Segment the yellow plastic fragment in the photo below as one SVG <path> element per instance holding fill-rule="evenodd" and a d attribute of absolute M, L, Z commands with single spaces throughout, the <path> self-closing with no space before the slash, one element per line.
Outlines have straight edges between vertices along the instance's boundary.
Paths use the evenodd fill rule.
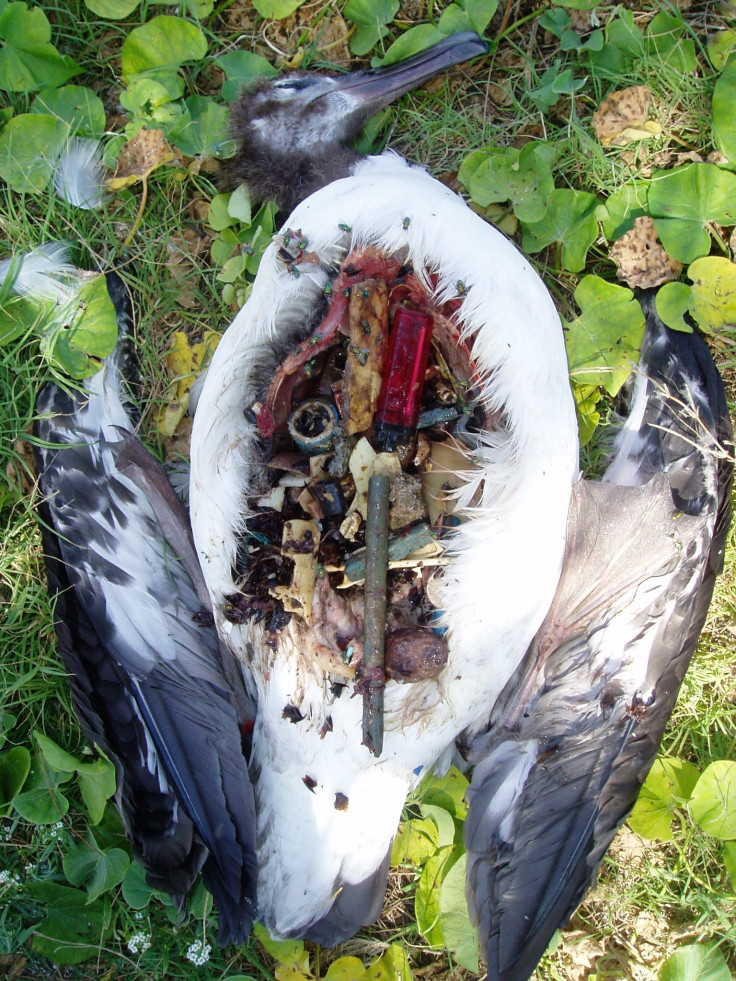
<path fill-rule="evenodd" d="M 287 586 L 282 585 L 270 588 L 269 593 L 282 603 L 285 611 L 300 615 L 307 623 L 311 623 L 312 607 L 312 600 L 316 576 L 317 559 L 320 542 L 320 530 L 317 521 L 294 519 L 285 522 L 282 535 L 282 554 L 294 561 L 294 569 L 291 583 Z"/>

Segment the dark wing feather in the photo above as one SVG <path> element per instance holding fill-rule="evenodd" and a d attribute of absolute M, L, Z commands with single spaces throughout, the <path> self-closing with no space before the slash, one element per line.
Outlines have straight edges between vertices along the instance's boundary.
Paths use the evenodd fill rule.
<path fill-rule="evenodd" d="M 487 951 L 489 978 L 522 981 L 531 974 L 555 930 L 567 920 L 586 892 L 616 831 L 632 807 L 654 758 L 706 615 L 729 521 L 732 462 L 722 447 L 731 434 L 722 386 L 705 345 L 698 336 L 672 336 L 651 311 L 630 416 L 635 423 L 619 437 L 607 479 L 624 479 L 632 485 L 582 483 L 574 491 L 563 572 L 553 605 L 525 660 L 494 709 L 490 728 L 472 742 L 470 757 L 476 765 L 469 794 L 470 808 L 465 830 L 468 853 L 468 897 Z"/>
<path fill-rule="evenodd" d="M 37 464 L 43 501 L 40 510 L 50 592 L 56 597 L 55 618 L 59 646 L 68 671 L 76 709 L 85 735 L 114 761 L 118 778 L 117 805 L 137 856 L 148 870 L 149 883 L 170 893 L 180 906 L 200 868 L 220 911 L 220 943 L 241 942 L 250 930 L 255 908 L 254 802 L 238 726 L 247 707 L 237 706 L 225 672 L 211 616 L 192 580 L 196 561 L 184 513 L 175 502 L 162 503 L 151 490 L 160 476 L 159 464 L 131 437 L 113 360 L 106 365 L 108 378 L 92 380 L 89 394 L 70 395 L 52 384 L 38 397 Z"/>

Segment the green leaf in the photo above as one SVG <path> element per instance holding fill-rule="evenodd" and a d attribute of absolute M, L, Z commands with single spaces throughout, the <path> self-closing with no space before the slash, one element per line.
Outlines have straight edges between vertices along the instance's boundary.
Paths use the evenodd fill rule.
<path fill-rule="evenodd" d="M 686 761 L 675 758 L 657 758 L 643 785 L 636 803 L 628 819 L 629 827 L 644 838 L 665 841 L 673 840 L 672 819 L 677 809 L 688 801 L 699 777 L 699 772 L 696 767 Z"/>
<path fill-rule="evenodd" d="M 659 981 L 732 981 L 731 974 L 723 955 L 717 947 L 710 947 L 705 944 L 692 944 L 678 948 L 661 966 L 658 976 Z"/>
<path fill-rule="evenodd" d="M 539 26 L 544 30 L 549 32 L 558 38 L 561 38 L 564 32 L 569 29 L 571 22 L 570 15 L 560 6 L 554 6 L 544 11 L 538 19 Z"/>
<path fill-rule="evenodd" d="M 682 17 L 662 10 L 647 25 L 645 37 L 645 48 L 648 54 L 653 55 L 670 68 L 681 73 L 693 72 L 698 68 L 694 41 L 689 37 L 683 37 L 687 29 Z"/>
<path fill-rule="evenodd" d="M 140 0 L 85 0 L 85 5 L 95 14 L 106 19 L 113 20 L 124 19 L 138 7 Z"/>
<path fill-rule="evenodd" d="M 56 772 L 69 774 L 77 772 L 80 791 L 93 823 L 97 824 L 102 820 L 107 800 L 114 794 L 116 784 L 114 766 L 107 760 L 102 758 L 88 763 L 83 762 L 65 751 L 43 733 L 33 732 L 45 761 Z M 94 282 L 105 281 L 103 276 L 95 278 Z"/>
<path fill-rule="evenodd" d="M 371 963 L 362 976 L 360 981 L 412 981 L 412 974 L 407 953 L 403 945 L 393 943 L 381 956 Z"/>
<path fill-rule="evenodd" d="M 130 907 L 137 910 L 144 909 L 149 903 L 151 898 L 160 894 L 146 883 L 146 870 L 137 862 L 133 860 L 128 867 L 122 881 L 122 894 L 125 901 Z"/>
<path fill-rule="evenodd" d="M 707 833 L 720 840 L 736 840 L 736 762 L 720 760 L 712 763 L 706 768 L 697 783 L 690 799 L 689 806 L 691 816 L 698 826 Z"/>
<path fill-rule="evenodd" d="M 301 959 L 304 952 L 304 943 L 300 940 L 289 940 L 279 941 L 272 939 L 265 927 L 256 922 L 253 927 L 253 934 L 269 955 L 281 964 L 297 964 Z"/>
<path fill-rule="evenodd" d="M 707 44 L 708 55 L 712 65 L 716 70 L 720 71 L 725 67 L 729 57 L 732 53 L 736 52 L 736 31 L 732 28 L 728 28 L 715 31 L 709 38 Z"/>
<path fill-rule="evenodd" d="M 470 20 L 472 27 L 477 33 L 482 35 L 499 7 L 499 0 L 459 0 L 459 4 L 468 16 Z"/>
<path fill-rule="evenodd" d="M 78 290 L 72 302 L 55 312 L 56 319 L 50 326 L 42 340 L 42 349 L 47 357 L 57 363 L 72 377 L 79 379 L 92 375 L 99 367 L 99 359 L 106 357 L 115 349 L 118 333 L 117 317 L 107 289 L 105 276 L 101 274 L 83 283 Z"/>
<path fill-rule="evenodd" d="M 391 854 L 391 865 L 421 865 L 432 855 L 437 851 L 439 836 L 437 824 L 429 819 L 411 819 L 401 823 L 394 841 Z"/>
<path fill-rule="evenodd" d="M 32 946 L 35 951 L 49 958 L 56 964 L 77 964 L 99 954 L 100 944 L 104 942 L 106 931 L 106 918 L 103 904 L 99 902 L 88 904 L 86 894 L 81 890 L 64 887 L 49 883 L 30 883 L 26 887 L 31 896 L 41 902 L 46 901 L 51 904 L 46 917 L 35 926 Z"/>
<path fill-rule="evenodd" d="M 637 362 L 645 321 L 641 307 L 630 290 L 607 282 L 596 276 L 588 275 L 581 280 L 575 291 L 575 299 L 582 312 L 578 318 L 566 323 L 566 344 L 571 376 L 580 383 L 603 386 L 612 396 L 616 394 Z"/>
<path fill-rule="evenodd" d="M 736 175 L 709 163 L 692 163 L 671 171 L 657 172 L 651 181 L 648 197 L 649 210 L 655 221 L 655 228 L 665 250 L 674 258 L 687 264 L 710 252 L 711 238 L 705 227 L 710 222 L 731 225 L 736 224 Z"/>
<path fill-rule="evenodd" d="M 51 768 L 59 772 L 69 774 L 74 773 L 81 764 L 81 761 L 65 751 L 46 735 L 38 731 L 34 731 L 34 736 L 41 752 L 44 758 Z"/>
<path fill-rule="evenodd" d="M 216 231 L 221 231 L 235 224 L 238 219 L 229 212 L 229 194 L 220 193 L 214 196 L 210 204 L 208 212 L 207 223 Z M 234 240 L 229 248 L 232 248 L 236 242 Z"/>
<path fill-rule="evenodd" d="M 167 70 L 130 76 L 127 87 L 120 94 L 121 105 L 134 115 L 143 116 L 154 122 L 164 122 L 181 115 L 183 109 L 177 105 L 173 110 L 170 104 L 182 96 L 185 86 L 184 79 L 174 70 Z"/>
<path fill-rule="evenodd" d="M 584 269 L 587 252 L 597 236 L 598 228 L 595 211 L 599 203 L 594 194 L 566 189 L 554 189 L 549 195 L 546 215 L 540 221 L 524 223 L 523 250 L 536 253 L 554 242 L 559 242 L 562 246 L 562 265 L 573 273 Z"/>
<path fill-rule="evenodd" d="M 253 0 L 253 4 L 258 13 L 265 19 L 271 19 L 280 20 L 289 16 L 303 4 L 305 0 Z"/>
<path fill-rule="evenodd" d="M 249 226 L 252 220 L 252 205 L 250 192 L 246 183 L 240 185 L 231 193 L 227 202 L 227 211 L 229 216 Z"/>
<path fill-rule="evenodd" d="M 34 824 L 54 824 L 65 816 L 69 808 L 69 802 L 59 787 L 69 779 L 70 775 L 53 771 L 38 753 L 33 759 L 32 765 L 22 791 L 14 796 L 12 800 L 13 807 L 24 818 Z"/>
<path fill-rule="evenodd" d="M 353 53 L 360 56 L 367 54 L 381 38 L 385 36 L 388 31 L 387 25 L 395 16 L 399 9 L 399 0 L 348 0 L 343 12 L 344 16 L 356 24 L 356 30 L 350 42 L 350 48 Z"/>
<path fill-rule="evenodd" d="M 583 384 L 578 383 L 575 379 L 571 379 L 571 383 L 573 394 L 575 400 L 579 434 L 579 443 L 581 447 L 585 446 L 591 439 L 600 421 L 600 415 L 598 408 L 601 397 L 600 389 L 597 385 Z"/>
<path fill-rule="evenodd" d="M 530 142 L 520 150 L 511 147 L 501 150 L 475 151 L 464 160 L 458 175 L 470 193 L 472 200 L 482 208 L 488 207 L 491 203 L 509 201 L 519 220 L 530 223 L 541 220 L 545 214 L 549 197 L 554 189 L 552 168 L 557 157 L 557 151 L 554 144 Z"/>
<path fill-rule="evenodd" d="M 77 770 L 77 778 L 82 799 L 88 811 L 91 822 L 96 825 L 102 820 L 107 802 L 115 793 L 116 781 L 114 766 L 109 760 L 102 758 L 88 764 L 82 764 Z"/>
<path fill-rule="evenodd" d="M 7 816 L 10 811 L 13 798 L 20 792 L 30 771 L 31 765 L 31 753 L 24 747 L 18 746 L 0 754 L 0 816 Z"/>
<path fill-rule="evenodd" d="M 92 902 L 102 894 L 121 883 L 130 864 L 129 856 L 120 849 L 114 848 L 106 850 L 99 847 L 90 830 L 86 839 L 78 844 L 71 847 L 63 859 L 63 869 L 68 880 L 73 886 L 86 888 L 88 896 L 88 902 Z"/>
<path fill-rule="evenodd" d="M 0 747 L 4 744 L 7 738 L 7 734 L 13 729 L 17 720 L 15 716 L 10 713 L 0 709 Z M 1 327 L 0 329 L 0 338 L 1 336 Z M 2 343 L 1 338 L 0 343 Z"/>
<path fill-rule="evenodd" d="M 165 69 L 177 68 L 187 61 L 197 61 L 203 58 L 207 51 L 207 42 L 204 34 L 198 26 L 181 18 L 161 14 L 145 24 L 132 30 L 128 35 L 122 46 L 121 63 L 122 73 L 125 80 L 140 72 L 164 68 Z"/>
<path fill-rule="evenodd" d="M 366 970 L 363 964 L 357 957 L 345 956 L 337 959 L 331 963 L 324 976 L 325 981 L 358 981 L 365 981 Z"/>
<path fill-rule="evenodd" d="M 726 330 L 733 330 L 736 323 L 736 265 L 724 257 L 708 256 L 697 260 L 688 267 L 687 274 L 693 283 L 691 291 L 690 311 L 702 330 L 711 333 L 716 333 Z"/>
<path fill-rule="evenodd" d="M 53 173 L 56 162 L 67 138 L 69 129 L 67 125 L 52 116 L 30 113 L 17 115 L 7 123 L 0 135 L 0 175 L 14 191 L 21 193 L 39 193 L 45 190 Z"/>
<path fill-rule="evenodd" d="M 460 821 L 464 820 L 467 813 L 467 806 L 465 795 L 470 781 L 455 767 L 450 767 L 445 775 L 441 777 L 433 773 L 425 777 L 419 789 L 419 795 L 422 805 L 431 805 L 439 807 L 447 811 Z"/>
<path fill-rule="evenodd" d="M 732 888 L 736 891 L 736 841 L 723 841 L 723 857 L 724 865 L 731 879 Z"/>
<path fill-rule="evenodd" d="M 469 17 L 463 9 L 457 4 L 453 3 L 446 7 L 442 13 L 438 22 L 437 26 L 442 33 L 448 36 L 457 33 L 474 30 L 473 25 Z"/>
<path fill-rule="evenodd" d="M 423 817 L 432 820 L 435 824 L 437 828 L 437 846 L 441 848 L 453 844 L 455 839 L 456 829 L 452 814 L 444 808 L 433 804 L 421 803 L 420 808 Z"/>
<path fill-rule="evenodd" d="M 736 163 L 736 122 L 734 118 L 733 107 L 736 102 L 736 57 L 732 56 L 727 63 L 721 75 L 716 82 L 713 94 L 712 107 L 712 124 L 716 142 L 724 154 L 731 162 Z"/>
<path fill-rule="evenodd" d="M 5 42 L 0 49 L 0 90 L 19 92 L 33 91 L 51 85 L 61 85 L 81 69 L 70 57 L 60 55 L 50 42 L 51 32 L 49 21 L 39 6 L 29 8 L 24 2 L 6 4 L 0 11 L 0 40 Z"/>
<path fill-rule="evenodd" d="M 418 929 L 431 948 L 442 948 L 444 943 L 440 920 L 440 889 L 444 877 L 456 856 L 455 846 L 447 846 L 430 857 L 425 864 L 418 882 L 415 897 L 415 915 Z"/>
<path fill-rule="evenodd" d="M 477 933 L 469 918 L 465 893 L 466 865 L 466 855 L 462 854 L 447 872 L 440 888 L 440 924 L 445 944 L 459 964 L 471 972 L 477 972 L 479 967 L 479 950 Z"/>
<path fill-rule="evenodd" d="M 685 320 L 683 315 L 689 311 L 692 298 L 692 289 L 684 283 L 676 282 L 670 282 L 661 286 L 656 295 L 656 309 L 659 316 L 669 328 L 687 333 L 692 333 L 692 328 Z"/>
<path fill-rule="evenodd" d="M 214 0 L 184 0 L 186 7 L 189 11 L 196 19 L 201 20 L 208 16 L 214 10 Z M 159 5 L 171 5 L 171 0 L 150 0 L 151 3 Z"/>
<path fill-rule="evenodd" d="M 605 204 L 605 214 L 601 220 L 601 226 L 606 237 L 610 241 L 615 241 L 620 238 L 628 231 L 632 229 L 636 218 L 648 213 L 648 195 L 649 181 L 635 180 L 622 185 L 619 189 L 609 196 Z"/>
<path fill-rule="evenodd" d="M 68 125 L 72 134 L 87 136 L 98 139 L 103 136 L 106 126 L 105 110 L 101 99 L 88 87 L 76 85 L 67 85 L 60 88 L 46 89 L 34 99 L 31 109 L 31 113 L 39 113 L 56 117 Z"/>
<path fill-rule="evenodd" d="M 562 96 L 572 96 L 586 85 L 586 78 L 575 78 L 574 74 L 572 69 L 561 69 L 561 62 L 557 61 L 552 67 L 545 71 L 540 80 L 540 84 L 528 93 L 541 110 L 547 110 L 556 104 Z"/>
<path fill-rule="evenodd" d="M 256 79 L 262 77 L 274 77 L 279 73 L 265 58 L 252 52 L 240 50 L 226 53 L 216 58 L 215 63 L 224 71 L 226 79 L 222 87 L 222 96 L 225 101 L 232 102 L 238 97 L 242 88 L 249 85 Z"/>
<path fill-rule="evenodd" d="M 210 156 L 216 153 L 221 144 L 229 138 L 229 111 L 226 106 L 216 104 L 212 98 L 196 95 L 184 100 L 187 112 L 183 119 L 171 131 L 169 135 L 171 142 L 187 156 Z"/>
<path fill-rule="evenodd" d="M 390 46 L 382 59 L 372 59 L 371 63 L 373 67 L 386 66 L 403 60 L 443 40 L 447 36 L 432 24 L 421 24 L 407 30 Z"/>

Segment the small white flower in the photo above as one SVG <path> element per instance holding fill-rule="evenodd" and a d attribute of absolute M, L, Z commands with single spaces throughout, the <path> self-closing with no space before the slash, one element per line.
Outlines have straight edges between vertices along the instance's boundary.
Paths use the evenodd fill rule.
<path fill-rule="evenodd" d="M 11 880 L 11 873 L 7 870 L 0 870 L 0 885 L 4 885 L 8 884 Z"/>
<path fill-rule="evenodd" d="M 151 947 L 151 935 L 143 932 L 138 932 L 131 936 L 127 943 L 128 948 L 131 954 L 143 953 Z"/>
<path fill-rule="evenodd" d="M 139 910 L 134 913 L 134 919 L 138 920 L 142 920 L 144 916 L 143 910 Z"/>
<path fill-rule="evenodd" d="M 211 945 L 207 944 L 204 946 L 201 939 L 195 939 L 186 951 L 186 958 L 196 966 L 202 966 L 209 960 L 211 949 Z"/>

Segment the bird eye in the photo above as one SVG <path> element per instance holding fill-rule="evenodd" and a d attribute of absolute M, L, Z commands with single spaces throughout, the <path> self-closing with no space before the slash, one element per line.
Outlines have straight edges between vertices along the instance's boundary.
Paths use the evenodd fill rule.
<path fill-rule="evenodd" d="M 310 78 L 300 78 L 288 77 L 277 80 L 273 83 L 273 87 L 285 91 L 300 91 L 307 87 L 310 83 Z"/>

